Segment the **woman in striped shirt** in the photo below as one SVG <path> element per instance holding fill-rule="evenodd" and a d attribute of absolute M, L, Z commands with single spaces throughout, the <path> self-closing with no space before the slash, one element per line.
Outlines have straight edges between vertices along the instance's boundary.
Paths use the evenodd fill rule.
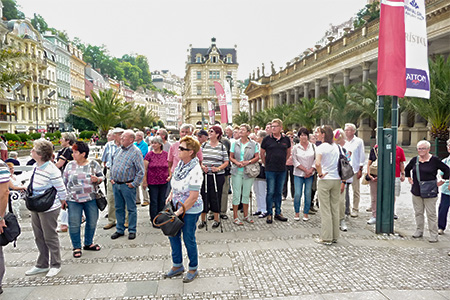
<path fill-rule="evenodd" d="M 222 127 L 215 125 L 210 128 L 209 133 L 209 140 L 202 145 L 203 160 L 201 166 L 204 173 L 204 181 L 201 189 L 201 193 L 204 205 L 202 214 L 201 215 L 201 222 L 198 227 L 200 229 L 206 226 L 206 215 L 210 209 L 214 214 L 214 222 L 212 227 L 216 228 L 220 225 L 219 216 L 221 205 L 221 199 L 222 191 L 225 179 L 225 168 L 229 163 L 228 153 L 226 147 L 219 141 L 222 135 Z"/>
<path fill-rule="evenodd" d="M 33 181 L 32 185 L 33 189 L 33 194 L 43 194 L 45 191 L 53 186 L 57 191 L 57 195 L 51 208 L 44 212 L 37 212 L 31 211 L 31 217 L 32 227 L 35 238 L 35 242 L 39 252 L 39 255 L 35 266 L 24 273 L 27 275 L 35 275 L 41 273 L 47 273 L 46 276 L 51 277 L 55 276 L 61 271 L 61 263 L 60 244 L 58 234 L 56 229 L 58 216 L 61 208 L 65 209 L 66 205 L 66 189 L 63 182 L 60 171 L 51 161 L 53 153 L 53 147 L 52 143 L 43 139 L 39 139 L 34 142 L 34 146 L 31 152 L 31 156 L 35 160 Z"/>

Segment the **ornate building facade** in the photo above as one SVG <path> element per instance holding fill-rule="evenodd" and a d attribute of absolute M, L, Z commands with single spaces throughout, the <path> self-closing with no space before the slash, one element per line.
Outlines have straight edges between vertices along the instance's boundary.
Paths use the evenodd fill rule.
<path fill-rule="evenodd" d="M 245 91 L 249 98 L 249 113 L 250 117 L 256 113 L 270 107 L 286 103 L 299 103 L 300 98 L 320 98 L 321 95 L 329 93 L 334 84 L 340 84 L 347 85 L 371 80 L 376 83 L 377 77 L 378 42 L 379 18 L 356 29 L 345 27 L 343 34 L 331 35 L 326 38 L 324 45 L 317 44 L 315 49 L 310 48 L 305 50 L 301 55 L 286 63 L 285 67 L 278 71 L 272 67 L 268 75 L 264 73 L 260 76 L 253 77 Z M 442 54 L 448 58 L 450 51 L 450 0 L 426 0 L 428 42 L 429 46 L 429 55 Z M 398 135 L 399 144 L 404 145 L 415 144 L 420 140 L 427 137 L 427 129 L 425 120 L 418 115 L 411 117 L 406 112 L 401 114 Z M 369 124 L 367 120 L 362 120 L 357 132 L 367 143 L 373 135 L 374 137 L 373 124 Z"/>
<path fill-rule="evenodd" d="M 185 88 L 183 92 L 183 114 L 185 123 L 195 124 L 198 128 L 202 123 L 202 117 L 208 120 L 208 109 L 207 102 L 213 100 L 216 105 L 216 120 L 220 120 L 220 113 L 216 93 L 214 86 L 214 81 L 217 81 L 223 85 L 224 80 L 229 80 L 232 84 L 237 79 L 238 65 L 236 48 L 218 48 L 216 44 L 216 39 L 212 38 L 210 48 L 192 48 L 192 45 L 188 50 L 188 55 L 186 65 L 186 71 L 184 80 L 185 84 Z M 236 115 L 239 111 L 240 94 L 238 89 L 232 87 L 232 115 Z"/>

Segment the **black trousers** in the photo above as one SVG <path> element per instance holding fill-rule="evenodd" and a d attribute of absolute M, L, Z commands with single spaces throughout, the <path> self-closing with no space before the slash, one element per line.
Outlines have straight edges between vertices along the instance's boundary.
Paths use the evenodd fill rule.
<path fill-rule="evenodd" d="M 294 166 L 291 166 L 287 165 L 287 172 L 285 177 L 285 181 L 283 186 L 283 190 L 282 192 L 283 198 L 286 198 L 288 193 L 287 183 L 289 178 L 290 184 L 291 196 L 294 197 L 295 191 L 294 178 L 293 169 L 294 171 Z"/>
<path fill-rule="evenodd" d="M 221 205 L 221 199 L 223 187 L 225 180 L 225 174 L 220 175 L 209 175 L 203 174 L 204 178 L 201 190 L 201 193 L 203 201 L 203 213 L 207 213 L 210 210 L 215 213 L 220 213 Z M 216 177 L 214 181 L 214 176 Z"/>

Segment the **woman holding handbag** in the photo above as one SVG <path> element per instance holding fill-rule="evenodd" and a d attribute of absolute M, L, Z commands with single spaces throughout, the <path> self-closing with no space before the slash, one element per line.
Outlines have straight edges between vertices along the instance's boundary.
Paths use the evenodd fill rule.
<path fill-rule="evenodd" d="M 77 141 L 72 147 L 74 161 L 69 162 L 64 171 L 63 178 L 68 191 L 67 202 L 69 209 L 69 234 L 72 242 L 74 258 L 80 258 L 82 254 L 81 245 L 81 225 L 83 210 L 86 218 L 84 241 L 84 245 L 83 249 L 89 251 L 98 251 L 101 249 L 99 245 L 93 243 L 93 239 L 98 219 L 99 213 L 96 200 L 96 185 L 100 184 L 103 180 L 103 171 L 100 165 L 95 161 L 88 160 L 89 150 L 89 146 L 85 143 L 81 141 Z"/>
<path fill-rule="evenodd" d="M 422 140 L 417 143 L 418 156 L 411 159 L 405 169 L 405 176 L 412 185 L 411 191 L 412 195 L 413 207 L 415 212 L 416 226 L 416 230 L 412 237 L 419 238 L 423 236 L 424 228 L 424 212 L 426 211 L 428 222 L 428 227 L 430 235 L 429 240 L 430 243 L 438 242 L 438 230 L 436 212 L 437 192 L 437 188 L 446 182 L 441 179 L 438 183 L 436 178 L 438 169 L 443 172 L 442 179 L 449 179 L 450 173 L 449 167 L 437 157 L 429 153 L 431 145 L 428 141 Z M 428 184 L 430 189 L 424 189 Z M 411 179 L 411 171 L 413 176 Z"/>
<path fill-rule="evenodd" d="M 45 194 L 47 190 L 54 188 L 57 193 L 50 208 L 42 212 L 31 211 L 31 219 L 32 227 L 35 238 L 35 242 L 39 252 L 38 258 L 34 267 L 24 273 L 27 275 L 34 275 L 47 272 L 46 277 L 54 277 L 61 271 L 61 261 L 60 244 L 57 230 L 57 221 L 61 207 L 65 208 L 66 190 L 61 175 L 60 170 L 50 161 L 53 154 L 53 144 L 45 139 L 34 140 L 34 146 L 31 151 L 31 156 L 35 161 L 33 173 L 29 186 L 34 198 L 38 197 Z"/>
<path fill-rule="evenodd" d="M 234 141 L 231 146 L 230 153 L 230 161 L 233 163 L 231 169 L 231 176 L 233 192 L 233 212 L 234 224 L 241 226 L 244 224 L 239 220 L 237 212 L 242 195 L 243 210 L 244 216 L 243 220 L 248 223 L 255 223 L 248 214 L 248 210 L 251 187 L 252 187 L 254 179 L 259 173 L 259 172 L 253 177 L 247 172 L 245 172 L 245 169 L 250 167 L 255 164 L 259 165 L 259 147 L 257 143 L 249 139 L 249 136 L 251 132 L 251 127 L 247 124 L 241 124 L 239 131 L 240 139 Z"/>
<path fill-rule="evenodd" d="M 181 234 L 183 234 L 183 238 L 189 259 L 189 270 L 183 279 L 185 283 L 193 281 L 198 274 L 198 253 L 195 233 L 196 229 L 196 224 L 203 209 L 203 203 L 200 191 L 203 179 L 202 170 L 198 158 L 196 157 L 197 153 L 200 149 L 200 144 L 191 137 L 187 136 L 180 140 L 179 150 L 178 154 L 180 161 L 174 171 L 171 181 L 172 190 L 166 202 L 172 201 L 173 206 L 176 208 L 175 215 L 180 217 L 183 213 L 183 209 L 179 202 L 184 203 L 185 213 L 183 220 L 184 225 L 175 237 L 169 237 L 172 253 L 172 260 L 173 266 L 164 277 L 169 278 L 181 275 L 185 270 L 183 264 L 183 258 L 181 242 Z"/>

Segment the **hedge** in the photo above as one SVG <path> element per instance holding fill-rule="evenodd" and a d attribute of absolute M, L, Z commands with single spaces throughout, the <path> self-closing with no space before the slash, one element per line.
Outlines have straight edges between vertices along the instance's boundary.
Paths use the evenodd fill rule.
<path fill-rule="evenodd" d="M 22 142 L 21 138 L 16 134 L 6 133 L 5 132 L 4 136 L 7 141 L 15 141 Z"/>
<path fill-rule="evenodd" d="M 84 139 L 91 139 L 92 135 L 96 133 L 95 131 L 83 131 L 79 134 L 79 138 Z"/>
<path fill-rule="evenodd" d="M 23 142 L 27 142 L 25 141 L 31 140 L 31 136 L 25 133 L 21 133 L 17 134 L 21 140 Z"/>
<path fill-rule="evenodd" d="M 31 133 L 30 135 L 33 140 L 40 139 L 41 137 L 41 133 Z"/>

